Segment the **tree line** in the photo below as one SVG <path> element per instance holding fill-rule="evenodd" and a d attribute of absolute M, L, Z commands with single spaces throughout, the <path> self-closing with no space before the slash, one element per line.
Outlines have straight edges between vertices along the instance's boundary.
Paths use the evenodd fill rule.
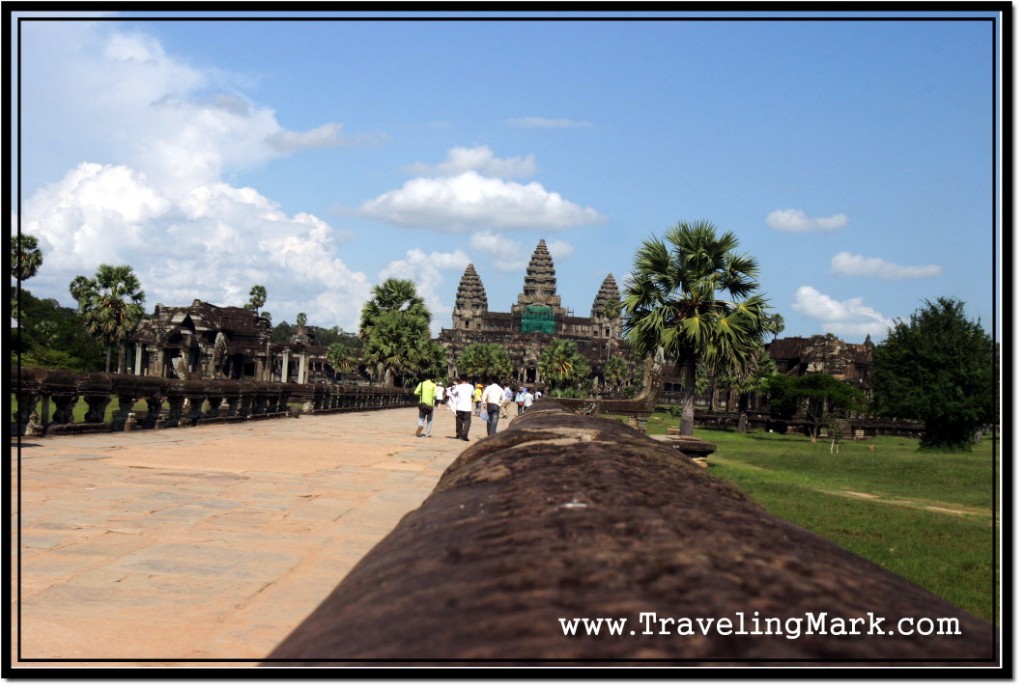
<path fill-rule="evenodd" d="M 720 232 L 710 221 L 679 222 L 661 237 L 652 236 L 638 248 L 617 309 L 623 317 L 623 337 L 633 353 L 631 361 L 615 356 L 603 366 L 604 383 L 617 392 L 628 386 L 637 361 L 653 356 L 676 365 L 682 374 L 679 433 L 693 434 L 697 388 L 727 386 L 743 393 L 759 392 L 779 414 L 802 413 L 818 428 L 853 412 L 867 411 L 879 418 L 923 422 L 922 448 L 966 449 L 986 426 L 998 423 L 998 362 L 995 342 L 979 323 L 968 320 L 963 302 L 949 296 L 928 301 L 906 321 L 899 320 L 883 342 L 875 347 L 870 398 L 848 384 L 822 374 L 796 378 L 776 373 L 764 347 L 767 338 L 784 330 L 783 317 L 770 311 L 770 301 L 759 289 L 757 260 L 741 252 L 734 232 Z M 43 256 L 34 237 L 20 234 L 11 239 L 11 273 L 16 282 L 12 305 L 14 354 L 22 364 L 69 369 L 111 369 L 113 356 L 123 366 L 127 339 L 143 317 L 145 293 L 130 266 L 101 265 L 94 277 L 77 276 L 68 287 L 78 309 L 63 308 L 54 300 L 39 300 L 21 287 L 42 267 Z M 340 373 L 363 366 L 385 385 L 448 375 L 446 350 L 430 336 L 430 313 L 412 281 L 389 277 L 376 286 L 361 310 L 358 335 L 306 325 L 306 314 L 298 314 L 295 325 L 311 331 L 319 343 L 328 346 L 327 360 Z M 591 368 L 570 340 L 555 339 L 538 360 L 538 371 L 559 395 L 584 396 Z M 459 372 L 475 378 L 512 380 L 512 362 L 503 345 L 483 343 L 466 346 L 454 363 Z M 246 307 L 270 321 L 270 313 L 260 312 L 268 297 L 265 286 L 253 286 Z M 292 327 L 284 321 L 274 329 L 274 340 L 289 339 Z"/>

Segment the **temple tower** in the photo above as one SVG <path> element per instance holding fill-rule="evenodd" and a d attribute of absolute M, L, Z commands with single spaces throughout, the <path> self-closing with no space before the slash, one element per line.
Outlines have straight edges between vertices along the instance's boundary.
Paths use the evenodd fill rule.
<path fill-rule="evenodd" d="M 466 269 L 460 281 L 457 291 L 452 321 L 453 329 L 476 330 L 482 329 L 484 316 L 488 308 L 486 293 L 481 279 L 472 263 Z"/>
<path fill-rule="evenodd" d="M 560 312 L 561 302 L 556 290 L 556 280 L 553 262 L 544 240 L 542 238 L 535 249 L 527 268 L 523 291 L 518 297 L 517 304 L 521 307 L 533 305 L 540 305 L 550 307 Z"/>
<path fill-rule="evenodd" d="M 609 305 L 614 305 L 620 301 L 621 297 L 617 284 L 612 274 L 608 274 L 604 280 L 594 300 L 591 315 L 591 319 L 594 326 L 595 334 L 598 338 L 617 338 L 621 335 L 622 323 L 620 311 L 614 307 L 609 312 Z"/>

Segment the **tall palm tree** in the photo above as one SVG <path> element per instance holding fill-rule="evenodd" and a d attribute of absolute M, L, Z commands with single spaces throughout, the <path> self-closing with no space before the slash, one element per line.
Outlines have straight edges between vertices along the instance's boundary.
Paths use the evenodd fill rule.
<path fill-rule="evenodd" d="M 359 337 L 363 344 L 363 360 L 370 365 L 376 365 L 385 385 L 392 386 L 398 374 L 415 374 L 420 366 L 430 338 L 429 322 L 430 314 L 422 297 L 417 295 L 415 284 L 407 279 L 388 278 L 382 283 L 373 287 L 371 291 L 371 299 L 364 304 L 360 320 Z"/>
<path fill-rule="evenodd" d="M 11 245 L 11 274 L 19 281 L 24 281 L 36 275 L 43 262 L 42 252 L 38 247 L 38 241 L 33 235 L 23 235 L 18 233 Z"/>
<path fill-rule="evenodd" d="M 785 327 L 785 321 L 783 317 L 780 313 L 775 313 L 768 317 L 766 327 L 768 332 L 771 333 L 774 341 L 780 333 L 784 331 Z"/>
<path fill-rule="evenodd" d="M 625 312 L 624 330 L 627 341 L 640 353 L 653 354 L 661 350 L 667 359 L 673 359 L 683 372 L 683 402 L 680 420 L 680 434 L 693 434 L 697 361 L 702 358 L 715 362 L 731 361 L 739 363 L 761 344 L 766 330 L 767 300 L 758 291 L 756 259 L 736 253 L 739 243 L 733 232 L 719 233 L 708 220 L 694 223 L 682 222 L 668 230 L 664 240 L 653 237 L 642 245 L 636 253 L 634 270 L 626 281 L 623 305 Z"/>
<path fill-rule="evenodd" d="M 144 315 L 145 294 L 137 277 L 128 265 L 116 266 L 101 264 L 94 279 L 79 275 L 69 285 L 70 292 L 79 305 L 79 311 L 83 318 L 86 331 L 101 338 L 107 346 L 105 371 L 110 372 L 111 351 L 114 345 L 119 345 L 118 362 L 118 371 L 124 370 L 124 343 Z"/>
<path fill-rule="evenodd" d="M 11 297 L 12 311 L 20 327 L 22 323 L 21 300 L 21 292 L 20 283 L 36 275 L 43 262 L 42 253 L 39 249 L 37 239 L 31 235 L 23 235 L 19 233 L 12 239 L 11 248 L 11 273 L 18 283 L 14 293 Z"/>
<path fill-rule="evenodd" d="M 265 304 L 267 297 L 267 292 L 265 287 L 261 285 L 255 285 L 251 288 L 250 295 L 250 300 L 245 306 L 246 309 L 250 309 L 254 312 L 259 313 L 260 308 Z"/>

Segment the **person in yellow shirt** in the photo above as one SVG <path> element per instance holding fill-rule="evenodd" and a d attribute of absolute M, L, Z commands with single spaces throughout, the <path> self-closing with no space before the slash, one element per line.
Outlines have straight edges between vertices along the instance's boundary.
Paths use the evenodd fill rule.
<path fill-rule="evenodd" d="M 474 389 L 473 394 L 473 405 L 474 415 L 479 417 L 481 413 L 481 405 L 483 388 L 483 384 L 477 384 Z"/>
<path fill-rule="evenodd" d="M 420 382 L 414 390 L 414 395 L 418 396 L 418 407 L 419 413 L 418 426 L 416 432 L 416 436 L 430 437 L 437 390 L 436 384 L 428 376 L 424 381 Z"/>

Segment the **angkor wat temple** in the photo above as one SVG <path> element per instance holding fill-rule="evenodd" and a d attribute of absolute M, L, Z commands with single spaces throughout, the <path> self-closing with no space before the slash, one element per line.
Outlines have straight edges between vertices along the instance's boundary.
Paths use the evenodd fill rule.
<path fill-rule="evenodd" d="M 621 298 L 614 276 L 609 274 L 598 288 L 589 317 L 577 317 L 562 305 L 557 290 L 554 265 L 544 240 L 540 240 L 527 267 L 523 290 L 508 312 L 490 312 L 483 281 L 472 264 L 468 265 L 458 286 L 450 329 L 442 329 L 438 340 L 447 350 L 451 377 L 456 375 L 455 363 L 464 348 L 471 343 L 495 343 L 505 346 L 513 363 L 513 376 L 519 383 L 542 383 L 536 367 L 541 354 L 555 339 L 571 340 L 591 366 L 593 376 L 601 376 L 604 364 L 614 355 L 625 356 L 625 345 L 621 339 L 622 323 L 619 311 L 606 309 Z"/>

